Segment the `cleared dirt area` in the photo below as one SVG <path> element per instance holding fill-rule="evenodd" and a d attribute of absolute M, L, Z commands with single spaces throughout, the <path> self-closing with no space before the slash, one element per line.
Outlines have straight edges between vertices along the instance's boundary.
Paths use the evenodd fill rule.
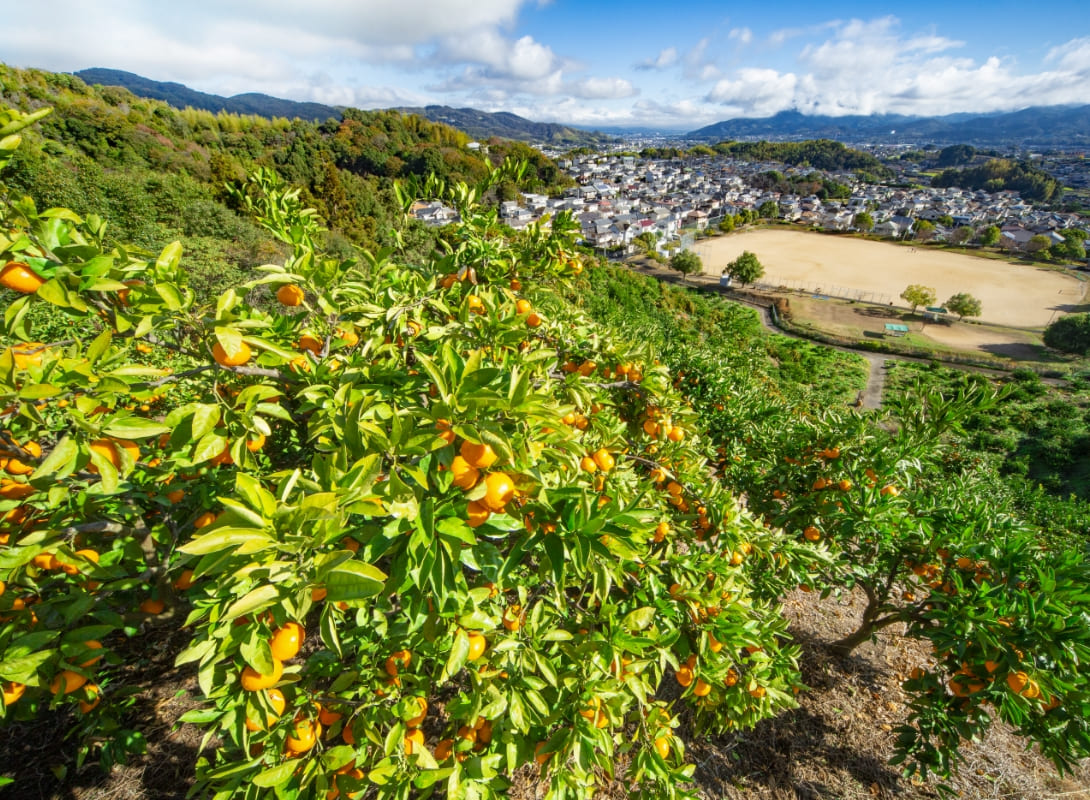
<path fill-rule="evenodd" d="M 1063 272 L 919 247 L 807 232 L 768 229 L 744 232 L 701 241 L 694 249 L 703 258 L 705 274 L 719 275 L 724 267 L 745 250 L 755 253 L 765 268 L 764 282 L 805 282 L 806 290 L 833 293 L 835 287 L 884 295 L 897 306 L 906 306 L 899 296 L 908 284 L 918 283 L 934 288 L 940 303 L 957 292 L 968 292 L 982 301 L 982 320 L 1005 325 L 1032 328 L 1043 328 L 1059 313 L 1071 312 L 1082 302 L 1086 284 Z"/>

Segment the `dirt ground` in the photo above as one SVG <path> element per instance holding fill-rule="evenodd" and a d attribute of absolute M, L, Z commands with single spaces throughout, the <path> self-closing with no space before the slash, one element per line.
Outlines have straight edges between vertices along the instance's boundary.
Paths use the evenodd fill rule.
<path fill-rule="evenodd" d="M 836 286 L 883 295 L 897 305 L 905 305 L 898 295 L 910 284 L 921 284 L 934 288 L 940 303 L 957 292 L 968 292 L 982 301 L 982 321 L 1037 329 L 1048 324 L 1056 314 L 1074 310 L 1082 301 L 1087 285 L 1064 272 L 926 248 L 800 231 L 769 229 L 743 232 L 701 241 L 693 248 L 703 258 L 705 274 L 720 275 L 724 266 L 746 250 L 755 253 L 765 268 L 764 282 L 804 281 L 810 284 L 805 288 L 833 293 Z"/>
<path fill-rule="evenodd" d="M 817 328 L 831 333 L 854 337 L 885 338 L 885 323 L 907 324 L 912 338 L 926 339 L 944 348 L 966 351 L 974 351 L 1019 360 L 1038 360 L 1041 354 L 1040 337 L 1033 333 L 1016 329 L 963 322 L 952 319 L 942 323 L 930 322 L 899 307 L 884 307 L 789 293 L 784 295 L 789 301 L 793 319 L 800 323 L 811 323 Z"/>
<path fill-rule="evenodd" d="M 763 722 L 751 731 L 713 737 L 698 729 L 685 703 L 676 704 L 687 760 L 697 765 L 692 786 L 701 800 L 893 800 L 940 800 L 935 784 L 908 782 L 889 763 L 897 727 L 908 716 L 901 684 L 913 667 L 929 665 L 926 647 L 889 629 L 845 659 L 832 656 L 826 644 L 853 630 L 865 604 L 861 594 L 835 598 L 797 591 L 784 599 L 792 637 L 802 647 L 801 672 L 809 690 L 800 695 L 800 708 Z M 189 668 L 174 669 L 167 654 L 181 644 L 185 632 L 177 632 L 145 661 L 135 683 L 142 689 L 130 720 L 148 736 L 149 753 L 104 775 L 94 764 L 75 770 L 73 742 L 65 737 L 65 715 L 49 716 L 7 729 L 0 739 L 0 774 L 17 777 L 17 783 L 0 790 L 0 797 L 26 800 L 183 800 L 190 785 L 202 737 L 194 726 L 176 723 L 181 714 L 196 705 L 197 686 Z M 983 741 L 963 744 L 965 763 L 950 784 L 959 800 L 1054 800 L 1090 800 L 1090 764 L 1079 765 L 1074 774 L 1059 778 L 1050 764 L 1003 725 L 994 725 Z M 539 800 L 547 788 L 535 769 L 527 767 L 517 773 L 510 796 L 514 800 Z M 632 795 L 621 780 L 608 784 L 597 796 L 606 800 L 620 800 Z M 667 679 L 659 692 L 662 699 L 676 699 L 680 691 L 674 681 Z"/>

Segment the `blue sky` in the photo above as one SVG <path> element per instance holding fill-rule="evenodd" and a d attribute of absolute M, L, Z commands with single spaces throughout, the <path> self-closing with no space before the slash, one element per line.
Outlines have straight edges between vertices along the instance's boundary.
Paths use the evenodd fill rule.
<path fill-rule="evenodd" d="M 834 115 L 862 113 L 938 114 L 1011 110 L 1034 105 L 1090 103 L 1090 12 L 1084 0 L 896 3 L 798 2 L 660 2 L 596 0 L 200 0 L 168 5 L 154 0 L 115 0 L 97 5 L 78 0 L 43 0 L 6 9 L 0 59 L 11 65 L 69 71 L 95 66 L 122 69 L 220 94 L 260 91 L 283 97 L 367 108 L 434 103 L 516 113 L 535 120 L 606 126 L 649 126 L 690 129 L 725 118 L 766 116 L 787 109 Z"/>

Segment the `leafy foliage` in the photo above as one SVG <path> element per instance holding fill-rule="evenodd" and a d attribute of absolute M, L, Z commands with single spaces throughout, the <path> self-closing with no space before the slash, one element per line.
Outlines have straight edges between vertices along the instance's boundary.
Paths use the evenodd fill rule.
<path fill-rule="evenodd" d="M 945 303 L 945 307 L 951 312 L 958 314 L 960 320 L 967 316 L 973 317 L 981 315 L 982 309 L 982 305 L 980 300 L 965 292 L 953 294 Z"/>
<path fill-rule="evenodd" d="M 974 190 L 983 189 L 990 192 L 996 192 L 1010 190 L 1018 192 L 1025 199 L 1047 202 L 1058 196 L 1061 188 L 1060 183 L 1048 173 L 1029 164 L 1008 159 L 991 159 L 982 165 L 963 169 L 947 169 L 932 178 L 932 187 L 956 187 Z"/>
<path fill-rule="evenodd" d="M 728 274 L 731 278 L 738 281 L 744 285 L 752 283 L 764 275 L 764 267 L 760 262 L 756 255 L 749 251 L 743 251 L 743 253 L 729 263 L 724 269 L 724 274 Z"/>
<path fill-rule="evenodd" d="M 693 251 L 689 250 L 680 250 L 671 257 L 669 263 L 670 268 L 681 273 L 685 277 L 691 275 L 700 273 L 703 267 L 702 261 L 699 255 Z"/>
<path fill-rule="evenodd" d="M 918 306 L 933 306 L 936 301 L 937 296 L 934 288 L 929 287 L 918 284 L 909 285 L 901 294 L 900 298 L 911 304 L 913 314 Z"/>
<path fill-rule="evenodd" d="M 1048 346 L 1061 351 L 1078 355 L 1085 355 L 1090 352 L 1090 313 L 1064 315 L 1048 325 L 1044 332 L 1044 342 Z"/>

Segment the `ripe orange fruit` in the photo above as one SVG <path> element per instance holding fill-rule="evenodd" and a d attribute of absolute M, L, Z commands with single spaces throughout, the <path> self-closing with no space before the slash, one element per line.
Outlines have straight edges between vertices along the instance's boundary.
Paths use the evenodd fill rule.
<path fill-rule="evenodd" d="M 467 506 L 467 524 L 472 528 L 476 528 L 482 525 L 488 520 L 491 515 L 491 510 L 480 501 L 470 501 Z"/>
<path fill-rule="evenodd" d="M 253 453 L 259 452 L 264 446 L 266 442 L 266 436 L 259 433 L 255 439 L 249 439 L 246 443 L 246 449 Z"/>
<path fill-rule="evenodd" d="M 516 313 L 520 315 L 529 313 L 532 309 L 532 305 L 527 299 L 519 299 L 516 304 Z"/>
<path fill-rule="evenodd" d="M 526 318 L 526 325 L 531 328 L 535 328 L 540 326 L 542 322 L 541 316 L 536 312 L 530 312 Z"/>
<path fill-rule="evenodd" d="M 1006 680 L 1009 688 L 1016 693 L 1022 693 L 1030 680 L 1028 676 L 1025 672 L 1019 671 L 1008 674 Z"/>
<path fill-rule="evenodd" d="M 241 677 L 241 685 L 244 690 L 249 691 L 257 691 L 273 687 L 281 678 L 283 674 L 283 664 L 279 661 L 273 660 L 273 671 L 267 674 L 262 674 L 258 672 L 250 666 L 246 666 L 242 672 Z"/>
<path fill-rule="evenodd" d="M 542 752 L 546 745 L 546 742 L 539 742 L 535 747 L 535 762 L 539 765 L 543 765 L 552 757 L 553 753 L 549 752 Z"/>
<path fill-rule="evenodd" d="M 519 630 L 521 626 L 521 606 L 517 604 L 508 607 L 504 612 L 502 620 L 503 627 L 507 630 L 514 632 Z"/>
<path fill-rule="evenodd" d="M 192 587 L 193 583 L 194 569 L 185 569 L 173 583 L 172 585 L 174 589 L 181 591 L 187 590 Z"/>
<path fill-rule="evenodd" d="M 273 709 L 273 713 L 266 713 L 266 722 L 264 727 L 247 716 L 245 722 L 246 728 L 252 732 L 258 731 L 272 726 L 282 714 L 286 706 L 286 701 L 282 692 L 278 689 L 268 689 L 266 696 L 270 704 Z"/>
<path fill-rule="evenodd" d="M 672 425 L 667 434 L 667 438 L 672 442 L 681 442 L 684 438 L 684 431 L 682 428 Z"/>
<path fill-rule="evenodd" d="M 485 314 L 485 308 L 483 302 L 480 297 L 474 294 L 467 295 L 467 306 L 469 311 L 480 314 Z"/>
<path fill-rule="evenodd" d="M 88 640 L 82 643 L 83 647 L 89 650 L 102 650 L 102 644 L 96 640 Z M 87 660 L 81 663 L 81 667 L 86 668 L 92 666 L 102 658 L 102 654 L 98 654 L 91 657 Z"/>
<path fill-rule="evenodd" d="M 87 683 L 87 678 L 71 670 L 64 670 L 55 676 L 50 685 L 50 689 L 53 694 L 69 694 L 79 689 Z"/>
<path fill-rule="evenodd" d="M 276 296 L 278 300 L 282 305 L 292 307 L 301 305 L 305 297 L 305 294 L 302 288 L 293 284 L 284 284 L 277 291 Z"/>
<path fill-rule="evenodd" d="M 658 736 L 654 741 L 654 748 L 656 752 L 661 758 L 666 759 L 669 757 L 671 750 L 671 741 L 672 737 L 669 735 Z"/>
<path fill-rule="evenodd" d="M 293 734 L 286 739 L 285 748 L 288 753 L 295 755 L 303 753 L 313 748 L 321 732 L 321 724 L 315 720 L 303 719 L 296 719 L 293 728 Z"/>
<path fill-rule="evenodd" d="M 168 492 L 164 495 L 167 500 L 174 504 L 180 503 L 185 497 L 185 492 L 181 489 L 176 489 Z"/>
<path fill-rule="evenodd" d="M 592 457 L 588 456 L 584 456 L 580 461 L 580 468 L 584 471 L 590 473 L 596 472 L 598 468 L 596 463 Z"/>
<path fill-rule="evenodd" d="M 35 468 L 33 465 L 25 463 L 17 458 L 0 459 L 0 464 L 10 475 L 28 475 L 34 472 Z M 40 458 L 42 454 L 42 450 L 39 444 L 34 441 L 28 441 L 20 447 L 22 450 L 29 454 L 34 458 Z"/>
<path fill-rule="evenodd" d="M 88 699 L 80 700 L 78 705 L 81 712 L 86 714 L 95 709 L 101 703 L 101 697 L 100 688 L 97 684 L 89 683 L 84 687 L 84 691 Z"/>
<path fill-rule="evenodd" d="M 27 294 L 34 294 L 46 281 L 40 276 L 28 265 L 20 262 L 10 261 L 0 271 L 0 285 L 18 293 Z"/>
<path fill-rule="evenodd" d="M 478 469 L 468 463 L 464 457 L 457 455 L 452 461 L 450 469 L 453 479 L 453 484 L 457 487 L 465 491 L 471 490 L 478 482 L 480 473 Z"/>
<path fill-rule="evenodd" d="M 711 690 L 711 686 L 702 679 L 697 679 L 693 691 L 694 695 L 701 697 L 707 696 Z"/>
<path fill-rule="evenodd" d="M 820 540 L 821 536 L 820 530 L 814 526 L 807 526 L 804 530 L 803 534 L 807 540 L 815 542 Z"/>
<path fill-rule="evenodd" d="M 469 661 L 475 661 L 481 658 L 484 654 L 487 648 L 487 641 L 484 636 L 475 632 L 469 634 L 469 651 L 467 657 Z"/>
<path fill-rule="evenodd" d="M 132 441 L 110 438 L 92 441 L 89 446 L 91 450 L 108 460 L 115 468 L 120 469 L 122 464 L 121 450 L 125 450 L 130 456 L 134 463 L 140 460 L 140 450 L 138 445 Z M 98 468 L 92 463 L 87 467 L 90 472 L 97 472 Z"/>
<path fill-rule="evenodd" d="M 350 348 L 355 346 L 359 341 L 359 337 L 353 328 L 341 328 L 338 333 L 339 338 L 345 342 L 346 346 Z"/>
<path fill-rule="evenodd" d="M 316 356 L 320 354 L 324 345 L 323 341 L 313 335 L 308 333 L 301 336 L 298 342 L 298 349 L 308 351 Z"/>
<path fill-rule="evenodd" d="M 670 532 L 670 527 L 668 522 L 663 521 L 658 524 L 655 529 L 654 535 L 652 541 L 658 543 L 664 541 L 666 537 Z"/>
<path fill-rule="evenodd" d="M 443 762 L 450 756 L 452 751 L 454 742 L 453 739 L 445 738 L 439 741 L 436 746 L 434 752 L 434 757 L 437 762 Z"/>
<path fill-rule="evenodd" d="M 165 609 L 165 604 L 162 600 L 150 598 L 140 603 L 139 608 L 141 612 L 151 615 L 157 615 L 162 613 Z"/>
<path fill-rule="evenodd" d="M 592 457 L 598 468 L 605 472 L 612 470 L 615 465 L 615 459 L 610 452 L 602 447 L 593 453 Z"/>
<path fill-rule="evenodd" d="M 720 652 L 724 645 L 715 638 L 710 630 L 708 633 L 708 646 L 710 651 L 714 653 Z"/>
<path fill-rule="evenodd" d="M 233 354 L 229 355 L 222 345 L 217 341 L 214 345 L 212 351 L 213 357 L 216 362 L 222 366 L 241 366 L 248 362 L 252 356 L 252 352 L 249 346 L 244 342 L 240 342 L 237 351 Z"/>
<path fill-rule="evenodd" d="M 272 657 L 279 661 L 285 661 L 295 657 L 300 650 L 301 644 L 305 637 L 305 630 L 298 622 L 290 621 L 273 633 L 269 643 Z"/>
<path fill-rule="evenodd" d="M 753 697 L 757 699 L 763 698 L 766 693 L 766 688 L 761 686 L 757 686 L 749 690 L 749 694 Z"/>
<path fill-rule="evenodd" d="M 678 667 L 675 673 L 675 678 L 682 687 L 685 688 L 692 684 L 694 677 L 693 668 L 687 665 L 683 665 Z"/>
<path fill-rule="evenodd" d="M 880 491 L 880 496 L 891 496 L 895 497 L 900 494 L 900 490 L 896 486 L 892 485 L 885 485 Z"/>
<path fill-rule="evenodd" d="M 25 692 L 26 686 L 23 684 L 15 682 L 6 682 L 2 684 L 2 694 L 5 707 L 9 707 L 21 698 Z"/>
<path fill-rule="evenodd" d="M 218 517 L 217 513 L 210 511 L 206 511 L 197 517 L 194 523 L 194 527 L 198 529 L 210 525 L 216 521 Z"/>
<path fill-rule="evenodd" d="M 420 726 L 426 717 L 428 706 L 426 699 L 418 696 L 413 698 L 418 708 L 418 713 L 405 721 L 407 726 L 411 728 L 415 728 Z"/>
<path fill-rule="evenodd" d="M 487 469 L 493 465 L 499 458 L 490 445 L 481 443 L 474 443 L 467 440 L 461 446 L 459 452 L 468 464 L 478 469 Z"/>
<path fill-rule="evenodd" d="M 415 727 L 406 732 L 404 736 L 404 751 L 406 755 L 410 755 L 421 752 L 424 746 L 424 733 Z"/>
<path fill-rule="evenodd" d="M 509 475 L 502 472 L 493 472 L 485 477 L 486 493 L 482 501 L 489 510 L 498 513 L 503 511 L 506 505 L 514 496 L 514 486 Z"/>
<path fill-rule="evenodd" d="M 728 671 L 724 679 L 724 686 L 731 687 L 736 685 L 739 679 L 739 675 L 737 671 L 732 668 L 728 670 Z"/>
<path fill-rule="evenodd" d="M 385 660 L 385 670 L 388 675 L 396 677 L 399 672 L 399 667 L 403 667 L 407 668 L 411 662 L 412 656 L 409 651 L 402 649 L 395 652 Z"/>

